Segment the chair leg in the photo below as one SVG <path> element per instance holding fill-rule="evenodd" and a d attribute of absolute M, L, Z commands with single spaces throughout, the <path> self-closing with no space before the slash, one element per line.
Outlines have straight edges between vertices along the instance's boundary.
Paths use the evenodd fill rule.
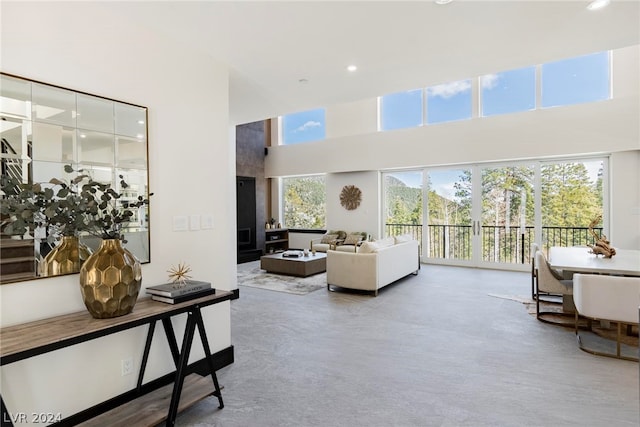
<path fill-rule="evenodd" d="M 532 263 L 531 280 L 531 294 L 532 300 L 536 298 L 535 295 L 535 269 Z"/>
<path fill-rule="evenodd" d="M 617 330 L 616 349 L 616 353 L 619 358 L 621 355 L 621 334 L 622 324 L 621 322 L 617 322 Z"/>

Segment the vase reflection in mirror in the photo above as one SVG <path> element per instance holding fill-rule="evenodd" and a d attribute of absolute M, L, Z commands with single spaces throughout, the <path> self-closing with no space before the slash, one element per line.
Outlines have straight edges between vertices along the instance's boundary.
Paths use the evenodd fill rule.
<path fill-rule="evenodd" d="M 41 263 L 40 268 L 40 273 L 42 277 L 47 277 L 75 273 L 79 272 L 84 262 L 88 259 L 91 254 L 90 249 L 85 245 L 79 242 L 78 236 L 62 236 L 61 241 L 45 257 Z"/>
<path fill-rule="evenodd" d="M 125 315 L 131 312 L 136 303 L 141 286 L 142 276 L 140 263 L 134 255 L 123 247 L 120 239 L 104 239 L 98 249 L 89 257 L 80 270 L 80 285 L 84 303 L 87 309 L 94 318 L 110 318 Z"/>

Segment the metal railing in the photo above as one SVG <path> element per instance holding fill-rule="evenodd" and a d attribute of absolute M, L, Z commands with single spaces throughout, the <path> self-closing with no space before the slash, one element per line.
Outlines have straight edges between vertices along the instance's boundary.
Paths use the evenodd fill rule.
<path fill-rule="evenodd" d="M 530 226 L 523 229 L 519 227 L 491 226 L 481 226 L 481 246 L 482 260 L 488 262 L 527 264 L 531 256 L 530 251 L 531 244 L 535 241 L 534 227 Z M 472 256 L 472 241 L 473 231 L 471 225 L 437 225 L 433 224 L 427 226 L 427 257 L 432 258 L 470 260 Z M 541 248 L 546 251 L 553 246 L 582 246 L 595 243 L 595 239 L 587 227 L 559 227 L 543 226 Z M 392 236 L 403 234 L 410 234 L 418 241 L 422 242 L 423 226 L 411 224 L 386 224 L 386 236 Z M 593 229 L 597 235 L 602 235 L 603 228 L 599 227 Z"/>

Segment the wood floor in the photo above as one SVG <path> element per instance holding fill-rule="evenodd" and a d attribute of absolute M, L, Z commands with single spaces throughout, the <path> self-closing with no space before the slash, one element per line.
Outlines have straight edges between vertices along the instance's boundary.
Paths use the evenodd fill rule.
<path fill-rule="evenodd" d="M 232 340 L 236 353 L 235 363 L 218 372 L 226 407 L 218 411 L 216 398 L 209 397 L 178 417 L 178 426 L 325 426 L 617 426 L 639 426 L 639 363 L 594 356 L 579 350 L 572 330 L 538 322 L 520 302 L 488 295 L 530 296 L 530 277 L 525 273 L 424 265 L 418 276 L 411 276 L 381 290 L 379 296 L 321 290 L 302 296 L 240 286 L 240 298 L 232 302 Z"/>

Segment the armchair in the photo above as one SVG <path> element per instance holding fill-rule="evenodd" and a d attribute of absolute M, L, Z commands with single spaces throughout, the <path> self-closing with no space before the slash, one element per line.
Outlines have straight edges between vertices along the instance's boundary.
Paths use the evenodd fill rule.
<path fill-rule="evenodd" d="M 334 249 L 339 251 L 348 252 L 357 252 L 358 247 L 367 237 L 367 232 L 352 232 L 346 235 L 344 240 L 338 243 Z"/>
<path fill-rule="evenodd" d="M 310 240 L 310 250 L 313 251 L 314 250 L 318 252 L 326 252 L 330 249 L 332 249 L 339 244 L 343 242 L 346 237 L 347 233 L 341 230 L 328 230 L 322 237 Z"/>

